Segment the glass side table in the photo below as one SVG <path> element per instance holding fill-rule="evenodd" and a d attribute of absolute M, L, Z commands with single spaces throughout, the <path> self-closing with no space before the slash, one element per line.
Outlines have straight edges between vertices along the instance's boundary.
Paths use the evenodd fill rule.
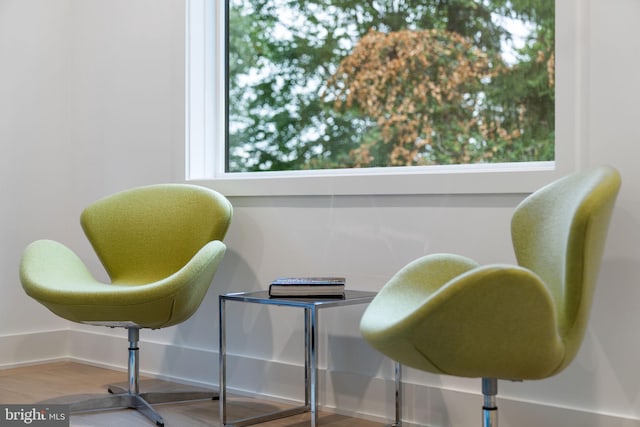
<path fill-rule="evenodd" d="M 267 291 L 244 292 L 219 295 L 219 338 L 220 386 L 219 397 L 221 425 L 239 427 L 255 424 L 307 412 L 311 412 L 311 427 L 316 427 L 318 423 L 318 358 L 317 354 L 318 320 L 318 310 L 322 308 L 336 307 L 360 304 L 367 304 L 372 301 L 377 293 L 364 291 L 352 291 L 346 290 L 344 298 L 270 298 Z M 227 301 L 232 301 L 267 305 L 297 307 L 304 309 L 304 323 L 305 345 L 304 358 L 305 374 L 305 405 L 261 415 L 227 422 L 226 375 L 226 306 Z M 401 427 L 401 402 L 400 385 L 401 367 L 399 363 L 395 363 L 395 422 L 390 426 Z"/>

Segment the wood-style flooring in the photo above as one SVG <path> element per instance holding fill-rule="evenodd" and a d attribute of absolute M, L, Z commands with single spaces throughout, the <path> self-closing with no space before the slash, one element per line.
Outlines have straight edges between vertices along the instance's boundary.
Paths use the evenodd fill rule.
<path fill-rule="evenodd" d="M 106 385 L 126 381 L 126 373 L 72 362 L 57 362 L 46 364 L 0 370 L 0 404 L 30 404 L 67 395 L 100 394 L 106 393 Z M 166 427 L 220 427 L 218 401 L 207 400 L 173 404 L 154 405 L 155 410 L 163 416 Z M 71 415 L 70 425 L 74 427 L 153 427 L 153 423 L 136 411 L 128 409 L 76 414 Z M 228 417 L 231 420 L 267 413 L 287 406 L 277 403 L 236 396 L 228 396 Z M 324 427 L 381 427 L 385 424 L 329 413 L 319 413 L 319 426 Z M 305 427 L 310 425 L 309 414 L 307 413 L 259 424 L 264 427 Z M 150 383 L 143 382 L 141 388 Z"/>

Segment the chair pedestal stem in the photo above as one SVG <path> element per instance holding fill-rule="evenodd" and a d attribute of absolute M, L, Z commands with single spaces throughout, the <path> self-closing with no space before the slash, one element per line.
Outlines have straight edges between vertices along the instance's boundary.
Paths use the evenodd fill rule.
<path fill-rule="evenodd" d="M 139 349 L 138 345 L 139 339 L 139 328 L 128 328 L 128 336 L 129 346 L 128 350 L 129 354 L 128 361 L 129 394 L 134 395 L 139 394 Z"/>
<path fill-rule="evenodd" d="M 484 402 L 483 403 L 483 427 L 498 427 L 498 410 L 496 402 L 497 388 L 497 378 L 482 378 L 482 389 Z"/>
<path fill-rule="evenodd" d="M 164 427 L 164 422 L 162 416 L 154 410 L 139 392 L 139 328 L 127 327 L 129 344 L 128 353 L 128 375 L 129 379 L 127 395 L 129 396 L 129 403 L 127 406 L 140 412 L 160 427 Z"/>

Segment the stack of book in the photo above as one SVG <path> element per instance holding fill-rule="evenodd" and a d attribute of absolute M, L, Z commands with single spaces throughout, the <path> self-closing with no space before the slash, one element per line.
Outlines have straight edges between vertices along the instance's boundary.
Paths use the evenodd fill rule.
<path fill-rule="evenodd" d="M 343 298 L 345 287 L 345 277 L 281 277 L 272 281 L 269 287 L 269 293 L 270 297 L 311 297 L 334 298 Z"/>

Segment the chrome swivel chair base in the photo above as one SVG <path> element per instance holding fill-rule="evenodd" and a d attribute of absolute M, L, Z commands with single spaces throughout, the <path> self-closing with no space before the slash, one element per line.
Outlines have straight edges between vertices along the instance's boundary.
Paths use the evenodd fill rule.
<path fill-rule="evenodd" d="M 126 388 L 116 384 L 108 386 L 109 395 L 97 397 L 75 402 L 69 404 L 69 413 L 76 413 L 105 410 L 130 408 L 138 411 L 160 427 L 164 427 L 164 421 L 161 415 L 152 408 L 151 404 L 168 403 L 210 399 L 218 399 L 218 393 L 213 391 L 188 390 L 139 392 L 139 359 L 138 355 L 139 327 L 127 327 L 129 342 L 128 378 L 130 379 Z"/>
<path fill-rule="evenodd" d="M 70 403 L 69 408 L 69 413 L 80 413 L 94 411 L 121 409 L 127 408 L 136 410 L 145 416 L 159 427 L 164 427 L 164 422 L 162 416 L 152 408 L 151 404 L 174 403 L 199 400 L 213 400 L 218 398 L 218 393 L 211 391 L 164 391 L 144 392 L 136 394 L 130 394 L 128 390 L 117 385 L 111 385 L 108 387 L 109 395 L 94 397 Z"/>
<path fill-rule="evenodd" d="M 164 421 L 161 415 L 154 410 L 149 403 L 140 395 L 125 393 L 116 394 L 84 400 L 79 402 L 69 404 L 69 413 L 82 413 L 82 412 L 129 408 L 134 409 L 140 412 L 153 422 L 159 427 L 164 427 Z"/>
<path fill-rule="evenodd" d="M 198 400 L 216 400 L 219 398 L 219 394 L 215 391 L 211 390 L 212 391 L 174 390 L 175 391 L 168 390 L 164 391 L 156 391 L 142 392 L 137 394 L 150 404 L 174 403 Z M 108 385 L 108 392 L 114 396 L 128 393 L 127 389 L 116 384 Z"/>

